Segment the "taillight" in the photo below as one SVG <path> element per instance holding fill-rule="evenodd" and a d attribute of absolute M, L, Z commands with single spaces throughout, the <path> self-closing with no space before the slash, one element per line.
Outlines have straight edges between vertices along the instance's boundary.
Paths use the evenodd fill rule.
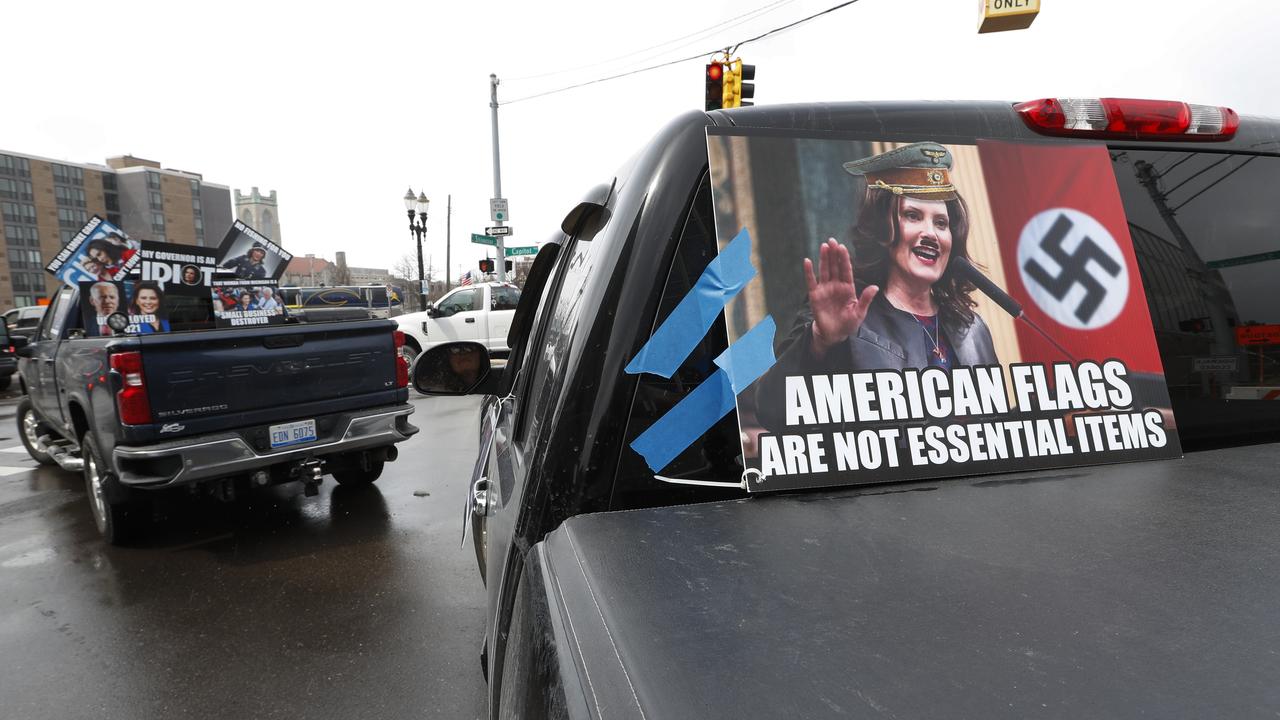
<path fill-rule="evenodd" d="M 403 388 L 408 386 L 409 382 L 409 366 L 401 351 L 405 344 L 405 333 L 396 329 L 394 332 L 394 338 L 396 365 L 396 378 L 397 388 Z"/>
<path fill-rule="evenodd" d="M 151 423 L 151 412 L 143 370 L 141 353 L 136 351 L 114 353 L 110 355 L 110 368 L 121 376 L 121 389 L 117 392 L 116 399 L 120 422 L 127 425 L 142 425 Z"/>
<path fill-rule="evenodd" d="M 1049 135 L 1111 139 L 1192 140 L 1209 141 L 1231 139 L 1239 127 L 1239 115 L 1229 108 L 1170 101 L 1117 98 L 1047 98 L 1016 104 L 1015 109 L 1032 130 Z"/>

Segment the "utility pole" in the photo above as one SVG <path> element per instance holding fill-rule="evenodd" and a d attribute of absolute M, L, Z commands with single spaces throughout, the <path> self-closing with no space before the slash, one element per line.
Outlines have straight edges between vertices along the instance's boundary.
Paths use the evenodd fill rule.
<path fill-rule="evenodd" d="M 446 241 L 446 256 L 445 279 L 446 283 L 445 292 L 451 289 L 450 272 L 451 233 L 451 194 L 447 196 L 447 218 Z"/>
<path fill-rule="evenodd" d="M 501 188 L 498 113 L 497 88 L 499 81 L 495 73 L 490 75 L 492 132 L 493 186 L 493 195 L 494 199 L 503 198 Z M 498 236 L 497 241 L 497 252 L 498 258 L 494 268 L 499 282 L 506 281 L 505 270 L 505 245 L 503 236 Z M 495 219 L 496 225 L 502 226 L 504 221 Z"/>

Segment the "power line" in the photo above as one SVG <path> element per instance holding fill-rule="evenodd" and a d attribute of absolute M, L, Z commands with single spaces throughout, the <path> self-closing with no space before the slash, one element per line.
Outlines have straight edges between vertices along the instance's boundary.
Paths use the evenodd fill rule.
<path fill-rule="evenodd" d="M 628 58 L 671 45 L 692 38 L 704 35 L 714 31 L 726 29 L 760 17 L 796 0 L 775 0 L 768 4 L 705 28 L 664 42 L 634 51 L 606 60 L 586 64 L 564 69 L 531 75 L 505 78 L 509 82 L 514 82 L 560 75 L 584 69 L 606 66 Z M 676 50 L 693 43 L 687 43 L 670 49 Z"/>
<path fill-rule="evenodd" d="M 707 57 L 723 50 L 725 48 L 716 48 L 709 51 L 674 60 L 664 62 L 630 71 L 615 74 L 505 101 L 498 105 L 508 105 L 560 93 L 665 67 Z M 731 54 L 745 44 L 757 41 L 792 28 L 856 3 L 861 0 L 846 0 L 846 1 L 791 23 L 770 30 L 732 45 Z"/>

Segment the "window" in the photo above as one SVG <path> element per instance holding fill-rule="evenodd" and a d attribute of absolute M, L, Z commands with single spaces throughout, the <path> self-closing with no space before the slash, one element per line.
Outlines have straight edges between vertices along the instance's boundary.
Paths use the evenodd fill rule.
<path fill-rule="evenodd" d="M 29 202 L 33 201 L 33 195 L 32 186 L 30 181 L 0 177 L 0 198 L 5 198 L 13 200 L 21 200 Z"/>
<path fill-rule="evenodd" d="M 55 196 L 59 205 L 83 208 L 86 207 L 86 197 L 83 188 L 68 187 L 59 185 L 55 187 Z"/>
<path fill-rule="evenodd" d="M 158 210 L 163 209 L 163 197 L 160 192 L 153 191 L 149 191 L 148 196 L 150 207 L 154 210 Z"/>
<path fill-rule="evenodd" d="M 64 229 L 73 230 L 79 230 L 88 221 L 88 216 L 85 210 L 65 208 L 59 208 L 57 211 L 59 226 Z"/>
<path fill-rule="evenodd" d="M 1280 437 L 1280 403 L 1262 400 L 1280 381 L 1280 346 L 1243 346 L 1237 339 L 1236 328 L 1249 325 L 1280 326 L 1280 303 L 1276 302 L 1275 277 L 1280 268 L 1280 246 L 1270 229 L 1280 222 L 1280 206 L 1274 202 L 1272 189 L 1280 177 L 1280 158 L 1205 152 L 1167 152 L 1112 149 L 1113 165 L 1138 263 L 1173 410 L 1183 447 Z M 1149 175 L 1159 179 L 1160 192 L 1154 195 L 1141 181 Z"/>
<path fill-rule="evenodd" d="M 34 206 L 30 204 L 22 203 L 6 202 L 0 205 L 0 210 L 6 223 L 23 223 L 31 225 L 36 225 L 36 214 Z"/>
<path fill-rule="evenodd" d="M 460 312 L 480 310 L 482 301 L 482 288 L 470 288 L 457 291 L 445 298 L 436 307 L 442 316 L 447 317 Z"/>
<path fill-rule="evenodd" d="M 161 186 L 160 175 L 154 172 L 145 172 L 148 190 L 159 190 Z"/>
<path fill-rule="evenodd" d="M 26 178 L 30 178 L 30 166 L 27 158 L 13 156 L 0 154 L 0 174 L 9 175 Z"/>
<path fill-rule="evenodd" d="M 82 168 L 58 164 L 54 163 L 52 167 L 53 178 L 55 183 L 73 185 L 83 185 L 83 172 Z"/>
<path fill-rule="evenodd" d="M 520 291 L 516 286 L 491 286 L 492 300 L 492 310 L 515 310 L 519 302 L 520 296 Z"/>
<path fill-rule="evenodd" d="M 9 263 L 10 267 L 14 270 L 26 269 L 35 270 L 42 270 L 44 266 L 43 256 L 39 250 L 33 249 L 18 249 L 12 248 L 8 251 Z"/>
<path fill-rule="evenodd" d="M 116 192 L 117 188 L 117 183 L 115 175 L 111 173 L 105 172 L 102 175 L 102 182 L 104 190 L 110 192 Z"/>
<path fill-rule="evenodd" d="M 14 272 L 12 275 L 12 284 L 15 292 L 29 292 L 33 291 L 38 292 L 43 290 L 44 286 L 44 277 L 42 273 L 38 272 Z"/>
<path fill-rule="evenodd" d="M 716 370 L 713 360 L 728 346 L 725 323 L 722 316 L 669 379 L 647 374 L 640 375 L 627 429 L 628 438 L 633 440 L 697 388 Z M 686 220 L 652 328 L 656 329 L 696 283 L 706 267 L 718 254 L 714 229 L 713 208 L 709 181 L 703 180 Z M 731 412 L 714 425 L 706 435 L 675 458 L 662 473 L 671 477 L 728 482 L 737 481 L 742 471 L 736 460 L 741 452 L 737 412 Z M 700 491 L 663 485 L 652 479 L 653 474 L 639 457 L 632 453 L 624 456 L 615 492 L 620 507 L 636 507 L 656 503 L 671 503 L 674 494 L 685 494 L 688 501 L 696 500 Z M 715 497 L 725 497 L 725 491 L 717 489 Z"/>
<path fill-rule="evenodd" d="M 162 213 L 154 212 L 151 216 L 151 226 L 153 232 L 163 234 L 165 231 L 165 219 Z"/>
<path fill-rule="evenodd" d="M 27 225 L 14 225 L 10 224 L 5 226 L 5 234 L 8 246 L 25 246 L 38 247 L 39 243 L 39 237 L 38 230 L 35 226 Z"/>

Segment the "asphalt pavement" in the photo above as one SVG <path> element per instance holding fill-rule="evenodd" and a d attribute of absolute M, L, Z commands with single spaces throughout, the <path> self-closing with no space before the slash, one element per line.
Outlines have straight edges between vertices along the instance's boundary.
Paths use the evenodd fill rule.
<path fill-rule="evenodd" d="M 0 407 L 0 717 L 32 719 L 115 718 L 480 718 L 484 713 L 484 681 L 478 665 L 485 598 L 471 550 L 460 548 L 463 500 L 477 445 L 478 398 L 415 398 L 413 421 L 423 430 L 405 444 L 374 487 L 339 487 L 327 476 L 318 496 L 306 498 L 299 483 L 266 489 L 225 504 L 208 497 L 173 496 L 159 503 L 156 529 L 145 543 L 125 548 L 108 547 L 97 536 L 79 474 L 36 465 L 21 448 L 14 417 L 16 394 L 7 392 Z"/>

